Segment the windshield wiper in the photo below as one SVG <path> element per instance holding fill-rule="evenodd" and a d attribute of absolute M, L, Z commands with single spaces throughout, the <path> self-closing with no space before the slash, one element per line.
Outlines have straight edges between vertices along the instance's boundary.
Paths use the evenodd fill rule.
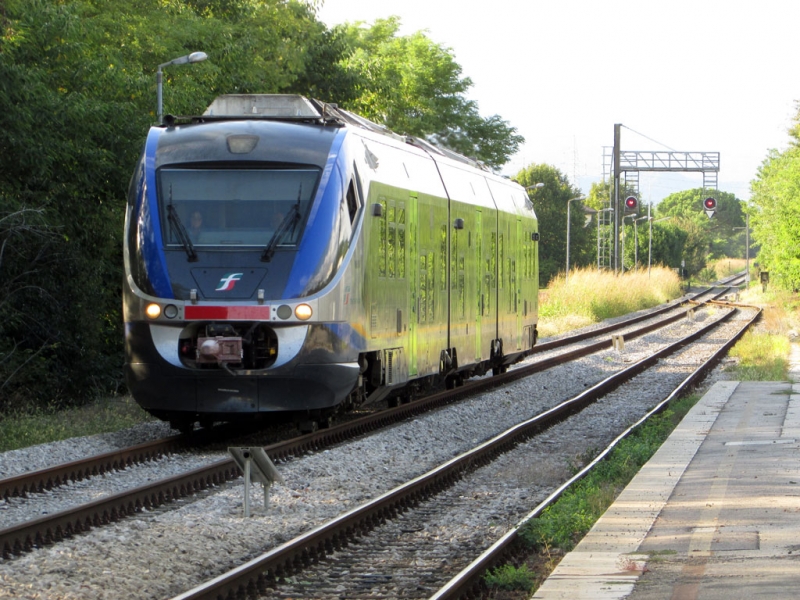
<path fill-rule="evenodd" d="M 173 205 L 169 204 L 167 208 L 168 212 L 168 218 L 171 228 L 178 238 L 187 254 L 189 263 L 198 261 L 198 256 L 195 250 L 188 234 Z"/>
<path fill-rule="evenodd" d="M 260 260 L 264 262 L 269 262 L 272 258 L 278 244 L 285 236 L 289 231 L 293 232 L 300 219 L 300 206 L 302 191 L 302 183 L 298 193 L 297 202 L 291 207 L 273 235 L 270 239 L 263 252 Z"/>

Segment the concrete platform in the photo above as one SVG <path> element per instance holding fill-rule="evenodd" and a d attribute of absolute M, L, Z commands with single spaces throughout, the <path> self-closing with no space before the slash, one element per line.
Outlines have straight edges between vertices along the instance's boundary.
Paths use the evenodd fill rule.
<path fill-rule="evenodd" d="M 787 382 L 746 382 L 722 381 L 715 384 L 682 421 L 670 437 L 580 543 L 561 562 L 532 598 L 539 599 L 668 599 L 675 600 L 783 599 L 800 597 L 800 385 Z"/>

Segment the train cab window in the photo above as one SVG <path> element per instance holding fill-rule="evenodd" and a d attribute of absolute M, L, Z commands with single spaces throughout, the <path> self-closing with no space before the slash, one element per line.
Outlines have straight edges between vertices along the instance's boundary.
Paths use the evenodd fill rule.
<path fill-rule="evenodd" d="M 195 246 L 238 247 L 264 247 L 285 218 L 296 218 L 298 224 L 303 222 L 310 207 L 320 174 L 318 169 L 228 169 L 162 168 L 158 174 L 159 203 L 162 217 L 162 234 L 167 246 L 182 246 L 180 227 Z M 288 229 L 279 245 L 295 245 L 299 240 L 302 227 L 296 226 Z M 174 219 L 168 219 L 169 214 L 177 215 L 180 226 L 174 225 Z"/>

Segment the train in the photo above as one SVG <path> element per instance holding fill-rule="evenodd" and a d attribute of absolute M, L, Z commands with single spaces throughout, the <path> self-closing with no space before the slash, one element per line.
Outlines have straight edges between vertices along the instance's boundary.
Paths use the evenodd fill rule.
<path fill-rule="evenodd" d="M 478 163 L 417 137 L 403 136 L 335 105 L 293 94 L 233 94 L 217 97 L 201 116 L 168 117 L 151 127 L 130 182 L 125 215 L 123 309 L 126 384 L 137 404 L 182 432 L 221 421 L 292 418 L 305 431 L 329 425 L 338 412 L 383 400 L 394 406 L 435 389 L 457 387 L 470 377 L 501 373 L 530 354 L 537 340 L 538 302 L 538 220 L 525 188 Z"/>

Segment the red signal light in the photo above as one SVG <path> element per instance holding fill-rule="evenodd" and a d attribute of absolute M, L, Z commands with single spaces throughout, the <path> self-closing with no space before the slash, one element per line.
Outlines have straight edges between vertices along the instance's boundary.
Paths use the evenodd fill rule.
<path fill-rule="evenodd" d="M 625 202 L 625 206 L 626 210 L 634 210 L 637 208 L 638 202 L 637 198 L 633 196 L 630 196 L 626 198 Z"/>
<path fill-rule="evenodd" d="M 717 203 L 716 199 L 712 197 L 709 197 L 704 200 L 704 208 L 707 210 L 713 210 L 717 207 Z"/>

